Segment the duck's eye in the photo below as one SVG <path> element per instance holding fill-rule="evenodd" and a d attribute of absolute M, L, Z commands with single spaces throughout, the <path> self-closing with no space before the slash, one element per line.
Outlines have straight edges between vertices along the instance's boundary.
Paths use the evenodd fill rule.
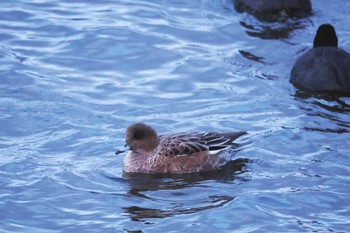
<path fill-rule="evenodd" d="M 138 140 L 139 140 L 145 137 L 145 133 L 140 130 L 135 132 L 134 131 L 133 139 Z"/>

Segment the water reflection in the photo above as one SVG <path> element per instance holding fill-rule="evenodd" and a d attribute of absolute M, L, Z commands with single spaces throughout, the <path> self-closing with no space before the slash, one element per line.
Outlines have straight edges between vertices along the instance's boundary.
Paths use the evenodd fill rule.
<path fill-rule="evenodd" d="M 246 166 L 250 161 L 247 159 L 238 159 L 228 163 L 225 167 L 218 171 L 193 174 L 179 175 L 158 175 L 132 174 L 125 174 L 124 178 L 129 182 L 130 188 L 127 196 L 136 197 L 140 201 L 140 205 L 133 205 L 123 208 L 128 216 L 134 221 L 143 221 L 150 218 L 164 218 L 178 215 L 195 213 L 206 210 L 223 206 L 228 203 L 234 200 L 235 196 L 225 190 L 222 192 L 218 191 L 217 182 L 221 182 L 225 183 L 229 182 L 237 184 L 248 181 L 250 179 L 241 175 L 247 171 Z M 216 187 L 212 196 L 209 190 L 213 188 L 212 182 L 215 181 Z M 142 200 L 148 200 L 142 204 Z M 149 206 L 150 201 L 154 204 Z"/>
<path fill-rule="evenodd" d="M 318 93 L 309 93 L 298 91 L 294 94 L 295 100 L 299 101 L 299 108 L 305 112 L 307 116 L 312 117 L 313 121 L 312 126 L 305 126 L 304 129 L 310 131 L 328 132 L 340 134 L 350 132 L 350 121 L 349 117 L 350 110 L 349 97 L 345 97 L 341 96 Z"/>
<path fill-rule="evenodd" d="M 265 64 L 264 59 L 263 57 L 260 57 L 253 54 L 247 51 L 243 50 L 238 50 L 239 53 L 244 57 L 248 59 L 253 61 L 258 62 Z"/>
<path fill-rule="evenodd" d="M 298 19 L 283 19 L 283 18 L 278 21 L 274 22 L 266 22 L 258 20 L 252 16 L 246 16 L 241 22 L 240 20 L 240 25 L 245 28 L 248 36 L 255 37 L 262 39 L 284 39 L 289 38 L 289 36 L 294 30 L 303 29 L 306 27 L 306 22 Z"/>
<path fill-rule="evenodd" d="M 296 90 L 296 92 L 294 94 L 295 97 L 300 99 L 317 98 L 328 100 L 338 100 L 344 97 L 350 97 L 350 95 L 345 93 L 329 92 L 314 92 L 310 91 Z M 343 104 L 347 104 L 343 101 L 342 100 Z"/>
<path fill-rule="evenodd" d="M 185 205 L 178 208 L 175 206 L 168 209 L 159 209 L 145 208 L 134 206 L 124 208 L 126 212 L 130 217 L 134 221 L 143 221 L 148 218 L 164 218 L 178 215 L 183 214 L 190 214 L 195 213 L 206 210 L 223 206 L 236 198 L 228 196 L 209 196 L 204 202 L 202 199 L 200 204 L 204 206 L 189 208 Z"/>

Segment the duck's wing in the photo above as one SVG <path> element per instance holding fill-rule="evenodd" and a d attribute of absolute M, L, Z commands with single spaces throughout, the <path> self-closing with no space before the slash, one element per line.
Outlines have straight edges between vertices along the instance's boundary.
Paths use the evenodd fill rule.
<path fill-rule="evenodd" d="M 204 151 L 208 151 L 210 147 L 205 144 L 201 143 L 200 139 L 203 137 L 204 133 L 177 133 L 179 134 L 164 135 L 160 135 L 160 143 L 159 147 L 160 149 L 160 153 L 158 154 L 161 154 L 165 156 L 183 156 L 190 155 L 197 152 Z"/>
<path fill-rule="evenodd" d="M 201 140 L 201 143 L 206 144 L 209 148 L 209 153 L 212 154 L 217 153 L 227 148 L 235 148 L 239 146 L 239 144 L 238 143 L 234 143 L 234 140 L 243 135 L 247 133 L 244 131 L 240 131 L 238 132 L 233 132 L 224 134 L 216 133 L 208 133 L 203 136 Z"/>
<path fill-rule="evenodd" d="M 160 147 L 160 154 L 167 156 L 190 156 L 196 152 L 205 151 L 209 152 L 210 154 L 218 152 L 229 147 L 233 147 L 239 145 L 232 142 L 240 136 L 246 133 L 246 132 L 241 131 L 232 133 L 222 134 L 210 132 L 210 133 L 197 132 L 187 133 L 181 133 L 170 135 L 161 135 L 159 149 Z"/>

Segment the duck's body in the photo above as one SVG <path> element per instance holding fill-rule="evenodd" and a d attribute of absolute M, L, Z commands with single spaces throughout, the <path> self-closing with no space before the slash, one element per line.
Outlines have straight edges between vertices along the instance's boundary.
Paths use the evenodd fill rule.
<path fill-rule="evenodd" d="M 319 92 L 329 91 L 334 92 L 350 93 L 350 54 L 341 49 L 333 47 L 317 47 L 309 50 L 298 59 L 297 60 L 291 71 L 291 77 L 290 82 L 297 87 L 305 90 Z"/>
<path fill-rule="evenodd" d="M 318 29 L 314 41 L 313 48 L 310 49 L 300 57 L 298 58 L 291 71 L 290 82 L 297 87 L 304 90 L 318 92 L 323 92 L 327 91 L 345 93 L 350 93 L 350 54 L 342 49 L 338 48 L 338 39 L 334 27 L 329 24 L 323 24 Z"/>
<path fill-rule="evenodd" d="M 255 13 L 262 14 L 273 14 L 278 13 L 282 11 L 291 12 L 310 12 L 312 8 L 310 0 L 236 0 L 235 3 L 237 7 L 241 6 Z"/>
<path fill-rule="evenodd" d="M 246 133 L 242 131 L 238 132 L 224 134 L 195 132 L 189 133 L 180 133 L 157 136 L 156 132 L 150 127 L 142 123 L 138 123 L 130 126 L 127 130 L 126 142 L 131 149 L 124 158 L 124 172 L 131 173 L 144 173 L 153 174 L 157 173 L 182 174 L 200 172 L 214 170 L 220 168 L 231 159 L 232 150 L 230 154 L 230 149 L 234 150 L 240 145 L 233 142 L 238 137 Z"/>

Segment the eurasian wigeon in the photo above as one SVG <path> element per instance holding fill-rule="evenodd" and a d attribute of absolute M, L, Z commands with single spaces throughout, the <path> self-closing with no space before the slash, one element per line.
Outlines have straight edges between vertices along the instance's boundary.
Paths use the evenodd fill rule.
<path fill-rule="evenodd" d="M 142 123 L 137 123 L 128 127 L 126 131 L 126 144 L 124 150 L 118 150 L 116 154 L 129 150 L 124 159 L 124 172 L 129 173 L 165 174 L 184 174 L 208 171 L 218 169 L 231 160 L 232 153 L 240 147 L 240 144 L 232 142 L 237 138 L 247 133 L 243 131 L 227 133 L 216 133 L 210 132 L 206 133 L 202 132 L 177 133 L 158 136 L 155 130 L 151 127 Z"/>
<path fill-rule="evenodd" d="M 350 93 L 350 54 L 342 49 L 338 48 L 338 39 L 334 27 L 329 24 L 323 24 L 318 29 L 313 44 L 313 48 L 309 49 L 305 54 L 298 58 L 291 71 L 290 82 L 295 86 L 301 89 L 309 91 L 320 92 L 328 91 L 333 92 Z"/>

